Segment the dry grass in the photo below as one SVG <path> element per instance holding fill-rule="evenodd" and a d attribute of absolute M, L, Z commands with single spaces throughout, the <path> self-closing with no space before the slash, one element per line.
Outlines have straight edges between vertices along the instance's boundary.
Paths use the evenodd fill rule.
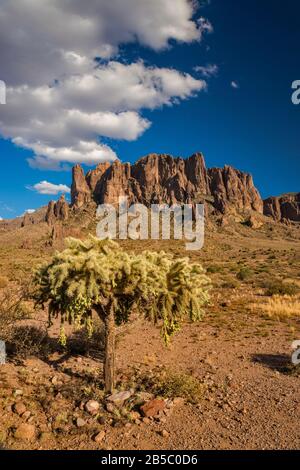
<path fill-rule="evenodd" d="M 7 287 L 8 283 L 8 280 L 6 276 L 1 276 L 0 274 L 0 289 L 2 289 L 6 287 Z"/>
<path fill-rule="evenodd" d="M 253 304 L 251 306 L 251 311 L 260 311 L 263 315 L 273 319 L 285 320 L 291 318 L 300 317 L 300 296 L 292 296 L 286 295 L 282 296 L 278 295 L 274 295 L 273 297 L 266 300 L 262 302 Z"/>

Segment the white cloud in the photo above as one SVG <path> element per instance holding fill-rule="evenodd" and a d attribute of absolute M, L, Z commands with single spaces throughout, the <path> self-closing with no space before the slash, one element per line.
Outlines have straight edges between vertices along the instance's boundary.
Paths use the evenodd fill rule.
<path fill-rule="evenodd" d="M 60 193 L 70 193 L 70 189 L 68 186 L 61 184 L 54 184 L 46 181 L 42 181 L 29 188 L 28 186 L 28 189 L 34 190 L 40 194 L 47 195 L 56 195 Z M 32 211 L 30 212 L 29 211 L 25 211 L 28 213 L 32 213 Z"/>
<path fill-rule="evenodd" d="M 0 221 L 3 221 L 3 219 L 4 218 L 0 217 Z"/>
<path fill-rule="evenodd" d="M 24 216 L 26 214 L 32 214 L 36 212 L 36 210 L 34 209 L 28 209 L 24 212 Z"/>
<path fill-rule="evenodd" d="M 212 25 L 205 18 L 193 19 L 196 2 L 188 0 L 90 0 L 84 2 L 80 0 L 3 0 L 1 4 L 0 29 L 1 58 L 5 66 L 2 71 L 4 82 L 14 85 L 26 83 L 36 85 L 48 83 L 67 74 L 80 74 L 89 67 L 95 57 L 110 58 L 118 53 L 119 45 L 137 41 L 141 44 L 159 50 L 167 47 L 171 40 L 188 43 L 201 40 L 203 34 L 212 31 Z"/>
<path fill-rule="evenodd" d="M 209 78 L 217 75 L 219 70 L 218 66 L 215 64 L 209 64 L 205 66 L 198 66 L 194 67 L 194 70 L 199 73 L 200 73 L 202 77 Z"/>
<path fill-rule="evenodd" d="M 132 141 L 142 135 L 152 124 L 141 115 L 144 109 L 152 110 L 165 105 L 169 106 L 194 96 L 206 87 L 205 81 L 197 80 L 190 75 L 171 69 L 146 66 L 141 60 L 128 65 L 112 59 L 120 54 L 119 47 L 125 43 L 136 42 L 158 51 L 170 46 L 170 41 L 185 42 L 200 41 L 205 33 L 212 33 L 212 25 L 203 17 L 195 18 L 196 9 L 194 1 L 185 0 L 90 0 L 83 2 L 79 0 L 4 0 L 1 5 L 0 20 L 0 56 L 5 66 L 0 72 L 7 85 L 7 105 L 1 110 L 0 123 L 0 133 L 6 138 L 12 139 L 15 144 L 34 151 L 35 156 L 28 161 L 33 168 L 62 169 L 61 162 L 94 164 L 103 161 L 116 159 L 116 154 L 100 137 Z M 95 57 L 103 59 L 100 66 Z"/>
<path fill-rule="evenodd" d="M 239 89 L 239 87 L 240 87 L 238 82 L 236 81 L 232 81 L 231 83 L 231 87 L 235 89 Z"/>
<path fill-rule="evenodd" d="M 16 145 L 33 150 L 36 157 L 30 160 L 30 166 L 37 168 L 54 169 L 59 167 L 60 162 L 96 164 L 102 161 L 112 161 L 117 158 L 115 152 L 108 146 L 99 141 L 99 136 L 130 141 L 136 140 L 152 124 L 138 113 L 143 109 L 154 109 L 165 105 L 169 106 L 187 98 L 206 88 L 206 82 L 172 69 L 152 67 L 146 67 L 142 61 L 128 65 L 112 61 L 81 76 L 70 76 L 53 86 L 32 87 L 28 85 L 8 88 L 7 92 L 9 105 L 4 108 L 0 118 L 0 132 L 7 138 L 11 138 Z"/>

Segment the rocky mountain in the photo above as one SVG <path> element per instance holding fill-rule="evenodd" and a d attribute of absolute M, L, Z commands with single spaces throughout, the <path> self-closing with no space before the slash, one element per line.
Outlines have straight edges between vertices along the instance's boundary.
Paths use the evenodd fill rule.
<path fill-rule="evenodd" d="M 291 193 L 276 197 L 270 197 L 264 201 L 264 214 L 271 217 L 275 220 L 279 222 L 284 222 L 289 221 L 300 222 L 300 193 Z"/>
<path fill-rule="evenodd" d="M 139 160 L 133 165 L 116 161 L 112 164 L 99 164 L 96 169 L 90 171 L 85 175 L 79 164 L 73 168 L 73 179 L 71 193 L 71 206 L 78 209 L 93 200 L 98 204 L 104 203 L 117 204 L 120 196 L 127 196 L 130 203 L 139 202 L 147 205 L 165 203 L 169 204 L 182 203 L 208 202 L 212 211 L 223 214 L 232 210 L 241 212 L 252 211 L 263 213 L 263 202 L 253 182 L 252 176 L 225 165 L 223 169 L 217 168 L 207 169 L 202 154 L 196 153 L 187 159 L 175 158 L 169 155 L 151 154 Z"/>
<path fill-rule="evenodd" d="M 118 204 L 120 196 L 127 196 L 129 204 L 138 202 L 150 207 L 151 204 L 161 204 L 206 203 L 206 209 L 208 214 L 223 216 L 230 214 L 246 216 L 250 227 L 258 227 L 262 225 L 262 217 L 267 216 L 278 222 L 290 221 L 295 222 L 300 222 L 300 193 L 269 198 L 263 201 L 258 191 L 254 185 L 252 176 L 229 166 L 222 168 L 206 168 L 204 157 L 201 153 L 195 153 L 189 159 L 177 158 L 163 154 L 150 154 L 142 158 L 132 165 L 118 161 L 111 163 L 101 163 L 94 169 L 85 174 L 82 167 L 78 165 L 74 166 L 72 174 L 71 205 L 68 204 L 63 196 L 56 202 L 50 201 L 45 219 L 51 226 L 58 220 L 67 220 L 71 210 L 75 211 L 84 208 L 93 202 L 97 204 Z"/>
<path fill-rule="evenodd" d="M 51 225 L 57 220 L 67 220 L 69 216 L 69 205 L 66 200 L 64 195 L 62 195 L 57 202 L 51 201 L 49 202 L 45 218 L 46 222 L 50 225 Z"/>

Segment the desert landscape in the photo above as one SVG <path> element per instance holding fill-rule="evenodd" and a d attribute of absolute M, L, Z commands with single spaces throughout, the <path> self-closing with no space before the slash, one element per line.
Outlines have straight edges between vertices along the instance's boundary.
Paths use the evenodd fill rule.
<path fill-rule="evenodd" d="M 203 465 L 213 463 L 235 465 L 283 462 L 300 453 L 300 186 L 299 130 L 300 126 L 299 0 L 27 0 L 0 0 L 0 450 L 0 464 L 50 462 L 90 465 Z"/>
<path fill-rule="evenodd" d="M 300 219 L 299 194 L 289 194 L 262 201 L 251 176 L 229 167 L 221 169 L 206 169 L 203 155 L 198 153 L 186 160 L 152 154 L 132 165 L 119 163 L 100 165 L 86 175 L 80 166 L 74 166 L 70 204 L 62 197 L 32 214 L 13 220 L 0 222 L 0 331 L 7 348 L 7 363 L 0 366 L 0 441 L 3 449 L 157 449 L 299 449 L 299 367 L 292 363 L 292 344 L 300 336 Z M 146 250 L 171 253 L 176 259 L 189 257 L 190 263 L 201 263 L 211 281 L 210 300 L 202 320 L 194 323 L 186 321 L 167 348 L 160 337 L 160 324 L 150 324 L 135 310 L 129 322 L 116 328 L 116 391 L 109 397 L 105 394 L 103 378 L 104 325 L 94 316 L 94 330 L 90 339 L 84 329 L 67 328 L 68 343 L 63 347 L 59 342 L 60 321 L 58 317 L 48 329 L 47 309 L 35 308 L 31 295 L 34 270 L 64 248 L 66 236 L 84 239 L 96 232 L 96 206 L 101 203 L 114 203 L 125 194 L 131 202 L 140 202 L 149 206 L 153 202 L 205 203 L 205 242 L 203 250 L 186 252 L 183 240 L 123 240 L 118 242 L 125 251 L 138 254 Z"/>

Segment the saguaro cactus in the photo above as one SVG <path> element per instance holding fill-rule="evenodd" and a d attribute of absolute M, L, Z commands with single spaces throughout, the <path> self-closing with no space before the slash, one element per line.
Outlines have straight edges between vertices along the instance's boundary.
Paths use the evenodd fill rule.
<path fill-rule="evenodd" d="M 163 252 L 146 252 L 135 254 L 123 251 L 117 243 L 109 240 L 103 241 L 91 236 L 85 241 L 67 238 L 67 248 L 54 256 L 51 262 L 40 268 L 35 277 L 36 289 L 34 296 L 38 305 L 48 304 L 50 318 L 61 316 L 62 325 L 61 336 L 65 342 L 63 323 L 67 321 L 72 324 L 85 325 L 90 332 L 92 331 L 92 310 L 96 311 L 105 324 L 105 360 L 104 367 L 105 389 L 107 393 L 113 392 L 115 381 L 115 326 L 127 322 L 134 307 L 149 321 L 162 323 L 162 335 L 167 345 L 174 333 L 179 330 L 182 322 L 186 319 L 197 321 L 202 318 L 204 305 L 208 302 L 210 282 L 200 265 L 190 263 L 188 259 L 175 259 L 170 255 Z"/>

